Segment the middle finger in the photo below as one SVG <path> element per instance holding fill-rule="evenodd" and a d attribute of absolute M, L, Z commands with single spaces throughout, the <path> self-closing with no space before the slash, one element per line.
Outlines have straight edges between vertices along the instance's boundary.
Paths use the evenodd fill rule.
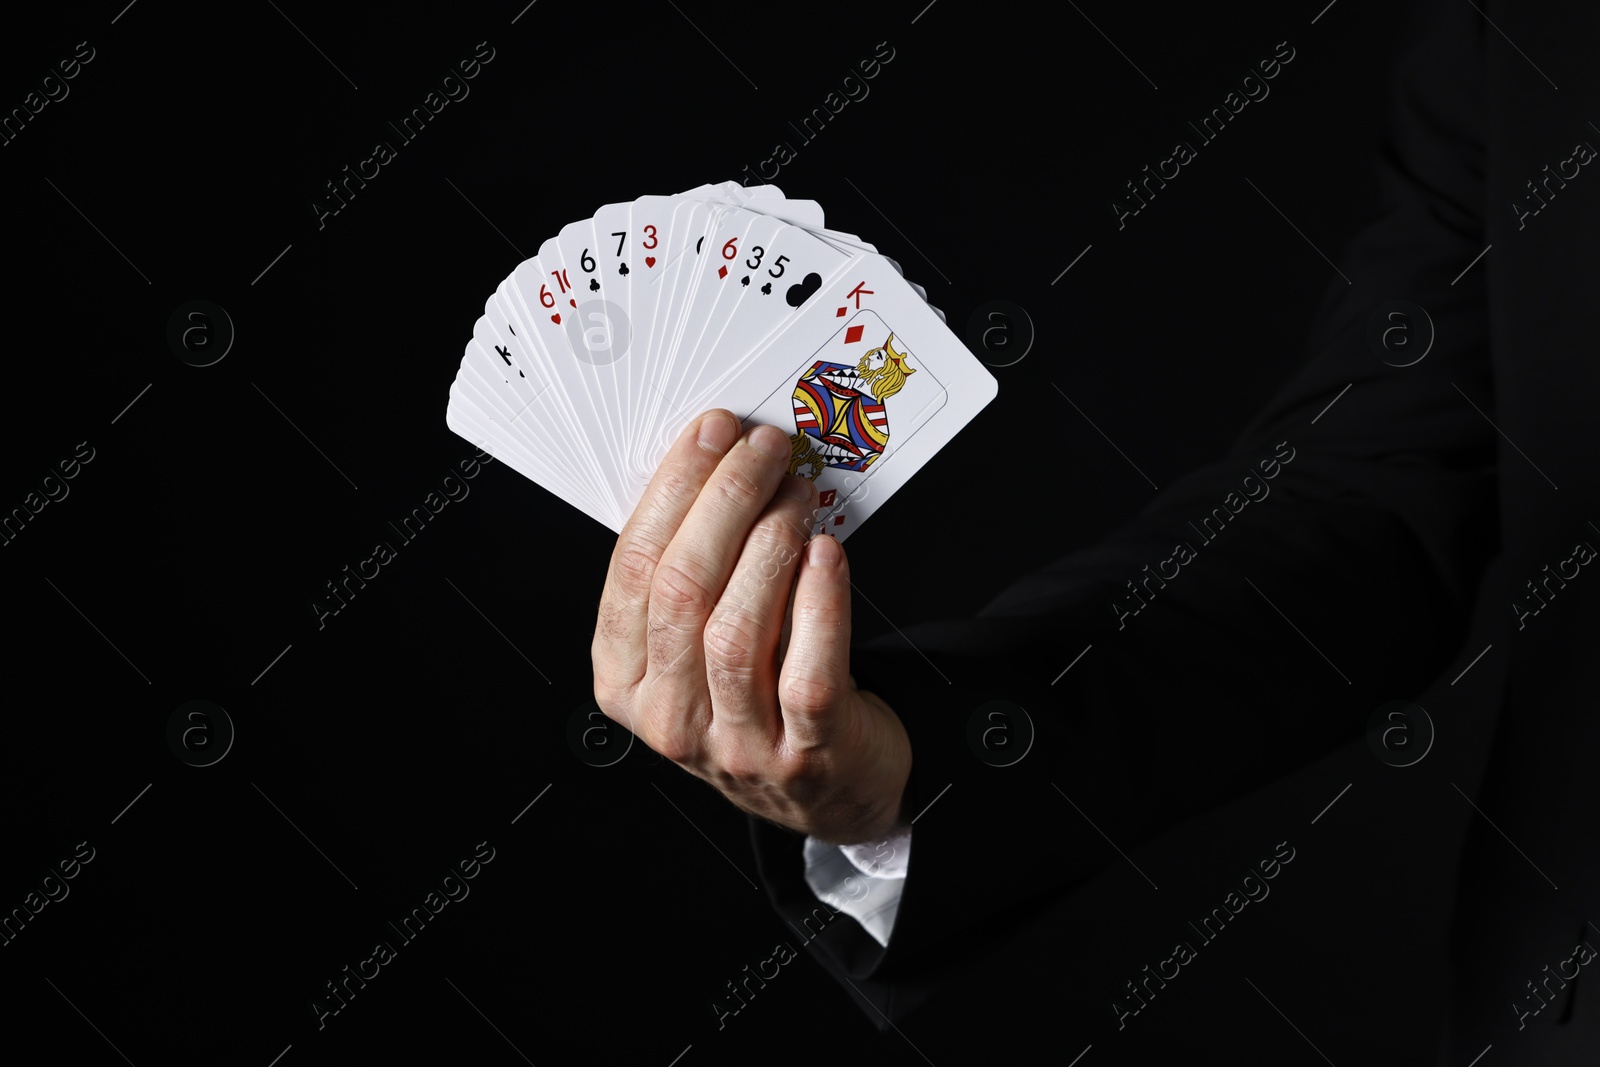
<path fill-rule="evenodd" d="M 754 522 L 768 504 L 787 469 L 791 449 L 787 436 L 773 426 L 757 426 L 739 440 L 725 455 L 700 492 L 656 568 L 650 591 L 647 650 L 649 679 L 667 683 L 671 704 L 687 711 L 705 695 L 702 643 L 704 627 L 724 590 Z"/>

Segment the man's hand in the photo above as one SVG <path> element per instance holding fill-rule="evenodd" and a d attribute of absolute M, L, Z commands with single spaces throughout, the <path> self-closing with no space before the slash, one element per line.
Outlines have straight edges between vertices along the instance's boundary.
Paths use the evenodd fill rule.
<path fill-rule="evenodd" d="M 787 473 L 791 444 L 781 431 L 764 425 L 741 437 L 738 418 L 718 408 L 694 421 L 672 447 L 618 538 L 606 578 L 592 650 L 595 698 L 606 716 L 626 726 L 650 747 L 714 786 L 744 811 L 837 845 L 882 839 L 901 822 L 901 805 L 911 765 L 910 740 L 896 714 L 877 695 L 857 690 L 849 672 L 850 586 L 842 545 L 828 535 L 808 539 L 818 495 L 811 481 Z"/>

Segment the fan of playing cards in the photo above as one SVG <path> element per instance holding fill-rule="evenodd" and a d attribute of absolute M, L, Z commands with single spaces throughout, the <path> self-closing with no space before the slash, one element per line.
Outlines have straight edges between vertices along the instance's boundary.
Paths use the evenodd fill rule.
<path fill-rule="evenodd" d="M 813 479 L 821 493 L 813 531 L 845 538 L 995 396 L 997 382 L 952 333 L 920 287 L 903 279 L 899 266 L 853 235 L 827 230 L 816 201 L 786 199 L 777 187 L 728 183 L 602 207 L 593 218 L 568 225 L 501 283 L 476 324 L 448 398 L 447 425 L 456 433 L 618 533 L 672 442 L 695 415 L 711 407 L 727 408 L 751 425 L 770 423 L 791 435 L 790 472 Z"/>

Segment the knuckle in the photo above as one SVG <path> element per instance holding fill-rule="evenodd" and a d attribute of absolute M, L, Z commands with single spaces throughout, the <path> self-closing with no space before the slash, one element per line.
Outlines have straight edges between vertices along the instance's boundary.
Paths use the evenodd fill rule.
<path fill-rule="evenodd" d="M 769 791 L 774 783 L 774 774 L 780 773 L 784 755 L 779 749 L 772 745 L 750 736 L 739 728 L 732 728 L 725 737 L 719 738 L 714 729 L 710 739 L 712 756 L 705 776 L 726 793 L 741 793 L 749 795 L 752 789 L 761 792 Z"/>
<path fill-rule="evenodd" d="M 734 509 L 742 512 L 765 503 L 766 496 L 760 484 L 748 473 L 735 467 L 718 475 L 715 483 L 718 491 L 726 503 Z"/>
<path fill-rule="evenodd" d="M 618 584 L 623 590 L 637 591 L 649 588 L 657 565 L 656 558 L 642 547 L 632 544 L 619 546 L 613 558 L 613 571 Z"/>
<path fill-rule="evenodd" d="M 777 580 L 799 556 L 798 542 L 802 539 L 781 515 L 769 515 L 756 524 L 747 541 L 741 566 L 750 568 L 750 581 L 771 582 Z"/>
<path fill-rule="evenodd" d="M 841 607 L 825 598 L 813 596 L 797 596 L 793 609 L 793 616 L 796 625 L 804 625 L 819 632 L 832 634 L 839 630 L 847 621 L 847 617 L 841 613 Z"/>
<path fill-rule="evenodd" d="M 703 639 L 707 668 L 733 673 L 743 673 L 753 667 L 761 650 L 761 637 L 750 619 L 741 613 L 722 612 L 706 626 Z"/>
<path fill-rule="evenodd" d="M 720 755 L 715 777 L 725 788 L 758 780 L 764 775 L 759 761 L 740 749 Z"/>
<path fill-rule="evenodd" d="M 659 738 L 650 746 L 662 756 L 672 762 L 682 764 L 687 763 L 692 759 L 693 748 L 681 739 L 676 737 L 668 736 Z"/>
<path fill-rule="evenodd" d="M 782 500 L 782 506 L 776 509 L 764 520 L 784 544 L 793 547 L 801 545 L 808 539 L 810 527 L 809 518 L 805 504 L 787 499 Z"/>
<path fill-rule="evenodd" d="M 774 761 L 769 774 L 771 781 L 786 795 L 815 804 L 827 779 L 829 768 L 826 761 L 804 752 L 789 751 L 780 759 Z"/>
<path fill-rule="evenodd" d="M 707 585 L 700 581 L 685 567 L 672 563 L 664 563 L 656 567 L 650 586 L 650 597 L 652 606 L 659 606 L 674 614 L 703 616 L 709 614 L 717 599 Z"/>
<path fill-rule="evenodd" d="M 648 734 L 646 741 L 649 746 L 665 758 L 679 764 L 691 765 L 697 762 L 701 747 L 698 739 L 690 725 L 670 712 L 664 713 L 658 709 L 645 715 Z"/>
<path fill-rule="evenodd" d="M 798 556 L 799 548 L 806 538 L 807 527 L 798 521 L 794 513 L 787 509 L 777 509 L 762 518 L 752 531 L 752 540 L 761 546 L 766 555 L 777 561 L 779 566 L 785 566 Z"/>
<path fill-rule="evenodd" d="M 678 464 L 669 462 L 658 469 L 660 493 L 656 496 L 663 499 L 686 499 L 691 500 L 698 494 L 701 482 L 689 476 L 688 470 Z"/>
<path fill-rule="evenodd" d="M 832 708 L 840 692 L 839 688 L 814 675 L 806 674 L 794 674 L 784 679 L 779 695 L 783 708 L 804 714 L 821 715 Z"/>
<path fill-rule="evenodd" d="M 604 598 L 600 603 L 597 622 L 596 639 L 591 651 L 598 651 L 601 641 L 626 642 L 634 636 L 630 613 L 614 599 Z"/>
<path fill-rule="evenodd" d="M 626 679 L 619 677 L 614 669 L 599 653 L 599 643 L 597 639 L 591 658 L 593 669 L 593 680 L 592 691 L 595 702 L 608 717 L 620 721 L 631 703 L 638 678 Z"/>

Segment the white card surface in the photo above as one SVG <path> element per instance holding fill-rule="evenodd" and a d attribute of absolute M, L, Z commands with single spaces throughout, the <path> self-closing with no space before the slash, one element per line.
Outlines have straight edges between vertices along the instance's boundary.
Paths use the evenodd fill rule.
<path fill-rule="evenodd" d="M 739 414 L 746 425 L 773 424 L 791 438 L 790 472 L 814 479 L 821 496 L 812 531 L 847 539 L 996 396 L 997 382 L 927 302 L 927 291 L 858 235 L 825 228 L 820 203 L 786 198 L 777 187 L 724 183 L 604 206 L 540 244 L 538 255 L 517 265 L 484 304 L 449 390 L 445 422 L 450 429 L 613 531 L 621 531 L 671 443 L 697 413 L 718 406 Z"/>

